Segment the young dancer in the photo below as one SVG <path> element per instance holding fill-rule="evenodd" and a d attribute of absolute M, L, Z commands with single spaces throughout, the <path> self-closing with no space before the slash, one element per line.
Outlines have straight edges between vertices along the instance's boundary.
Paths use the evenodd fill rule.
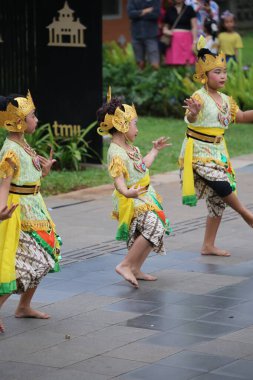
<path fill-rule="evenodd" d="M 183 203 L 195 207 L 198 198 L 205 198 L 208 210 L 205 235 L 201 251 L 202 255 L 231 256 L 227 250 L 220 249 L 215 246 L 215 240 L 225 206 L 229 205 L 242 216 L 249 226 L 253 228 L 253 215 L 240 201 L 235 193 L 236 183 L 234 174 L 225 142 L 224 133 L 231 122 L 245 123 L 253 121 L 253 110 L 242 112 L 232 98 L 218 91 L 224 86 L 227 79 L 225 54 L 221 53 L 217 55 L 213 54 L 208 50 L 204 48 L 206 41 L 202 36 L 198 43 L 198 56 L 194 78 L 198 82 L 202 83 L 203 87 L 195 92 L 190 98 L 185 100 L 186 115 L 185 120 L 188 125 L 179 160 L 182 172 Z"/>
<path fill-rule="evenodd" d="M 218 52 L 218 42 L 217 35 L 218 29 L 216 21 L 210 18 L 206 18 L 204 24 L 204 30 L 206 42 L 205 48 L 211 51 L 212 53 L 217 54 Z"/>
<path fill-rule="evenodd" d="M 56 236 L 55 227 L 48 212 L 40 193 L 40 177 L 48 174 L 53 163 L 52 152 L 49 159 L 37 155 L 35 151 L 29 146 L 24 137 L 24 133 L 32 134 L 36 128 L 38 120 L 35 115 L 35 107 L 29 91 L 26 97 L 20 96 L 0 97 L 0 126 L 6 129 L 9 133 L 0 152 L 0 218 L 4 220 L 0 224 L 0 308 L 12 293 L 22 294 L 15 314 L 16 318 L 38 318 L 47 319 L 50 315 L 31 308 L 31 300 L 41 279 L 50 271 L 59 271 L 59 255 L 60 239 Z M 0 319 L 0 333 L 4 333 L 4 326 Z"/>
<path fill-rule="evenodd" d="M 116 268 L 116 272 L 135 287 L 139 287 L 138 280 L 155 281 L 156 277 L 146 274 L 141 271 L 141 267 L 148 255 L 152 250 L 158 253 L 164 253 L 163 239 L 165 231 L 169 232 L 168 220 L 166 219 L 161 205 L 161 201 L 159 196 L 150 184 L 149 169 L 153 162 L 159 151 L 170 145 L 167 138 L 162 137 L 153 142 L 153 147 L 149 153 L 143 158 L 138 148 L 133 145 L 135 139 L 138 133 L 137 125 L 137 116 L 135 107 L 125 104 L 118 98 L 111 98 L 109 91 L 107 102 L 98 110 L 97 114 L 99 126 L 98 133 L 102 135 L 110 134 L 112 138 L 108 153 L 108 167 L 109 173 L 114 180 L 115 190 L 113 194 L 113 200 L 114 206 L 113 217 L 118 219 L 119 223 L 116 238 L 118 240 L 127 240 L 128 254 L 124 259 Z"/>

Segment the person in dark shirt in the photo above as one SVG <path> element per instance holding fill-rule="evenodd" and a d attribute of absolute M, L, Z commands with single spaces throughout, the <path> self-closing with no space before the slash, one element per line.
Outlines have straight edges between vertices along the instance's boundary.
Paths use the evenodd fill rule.
<path fill-rule="evenodd" d="M 131 27 L 132 43 L 134 51 L 136 62 L 140 69 L 144 68 L 147 62 L 151 65 L 156 69 L 159 68 L 159 62 L 158 31 L 158 20 L 160 13 L 160 0 L 128 0 L 127 9 L 128 15 L 131 21 Z"/>
<path fill-rule="evenodd" d="M 164 19 L 164 25 L 163 33 L 171 36 L 171 44 L 168 48 L 166 52 L 165 60 L 165 64 L 172 65 L 178 65 L 195 64 L 195 58 L 194 51 L 196 43 L 197 33 L 196 14 L 191 6 L 186 6 L 183 0 L 175 0 L 174 5 L 169 7 L 166 12 Z"/>

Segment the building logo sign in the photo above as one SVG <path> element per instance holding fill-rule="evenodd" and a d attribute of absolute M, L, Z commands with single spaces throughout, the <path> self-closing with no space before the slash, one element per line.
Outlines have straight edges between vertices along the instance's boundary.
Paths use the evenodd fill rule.
<path fill-rule="evenodd" d="M 63 47 L 82 47 L 80 48 L 86 47 L 84 40 L 84 32 L 86 28 L 83 24 L 82 25 L 78 17 L 75 21 L 74 16 L 74 12 L 69 6 L 66 0 L 63 8 L 58 11 L 59 14 L 58 19 L 53 18 L 53 22 L 46 27 L 49 29 L 49 41 L 48 46 Z"/>

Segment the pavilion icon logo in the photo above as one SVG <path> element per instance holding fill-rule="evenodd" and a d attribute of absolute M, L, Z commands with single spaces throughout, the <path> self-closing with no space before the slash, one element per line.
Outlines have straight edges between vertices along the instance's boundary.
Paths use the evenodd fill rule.
<path fill-rule="evenodd" d="M 58 11 L 59 14 L 58 19 L 53 18 L 53 22 L 46 27 L 49 29 L 49 41 L 48 46 L 67 47 L 86 47 L 84 40 L 84 32 L 86 28 L 83 24 L 81 24 L 79 17 L 75 20 L 73 16 L 74 12 L 69 6 L 66 0 L 63 8 Z"/>

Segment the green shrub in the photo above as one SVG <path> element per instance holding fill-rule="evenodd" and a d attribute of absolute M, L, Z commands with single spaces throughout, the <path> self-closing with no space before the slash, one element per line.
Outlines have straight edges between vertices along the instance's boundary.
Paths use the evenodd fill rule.
<path fill-rule="evenodd" d="M 194 67 L 183 67 L 174 68 L 165 66 L 156 71 L 149 67 L 140 72 L 134 61 L 130 47 L 127 55 L 115 42 L 104 46 L 104 59 L 103 74 L 104 84 L 103 93 L 106 94 L 109 84 L 112 88 L 112 92 L 113 96 L 124 95 L 126 103 L 135 103 L 139 115 L 151 116 L 182 117 L 184 112 L 182 107 L 184 99 L 189 96 L 201 86 L 191 79 L 194 72 Z M 226 86 L 223 91 L 234 98 L 242 110 L 252 108 L 253 100 L 252 90 L 253 86 L 253 65 L 245 70 L 242 65 L 230 60 L 228 67 L 228 80 Z"/>
<path fill-rule="evenodd" d="M 77 134 L 70 137 L 64 137 L 58 136 L 60 137 L 55 138 L 55 157 L 58 163 L 58 167 L 61 169 L 70 170 L 74 170 L 78 171 L 81 167 L 81 165 L 87 157 L 91 157 L 91 153 L 95 153 L 90 149 L 89 144 L 86 140 L 86 136 L 90 131 L 96 124 L 95 121 L 86 128 L 81 131 L 80 135 Z"/>

